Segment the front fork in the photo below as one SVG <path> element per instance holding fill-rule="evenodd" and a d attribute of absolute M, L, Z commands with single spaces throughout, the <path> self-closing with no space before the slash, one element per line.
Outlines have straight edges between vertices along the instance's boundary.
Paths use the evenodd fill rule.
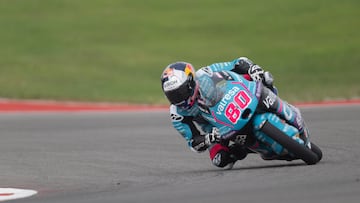
<path fill-rule="evenodd" d="M 253 120 L 254 132 L 254 136 L 262 143 L 257 145 L 258 149 L 252 149 L 255 151 L 261 151 L 269 153 L 273 152 L 277 154 L 278 155 L 282 155 L 287 154 L 287 150 L 281 145 L 278 143 L 261 131 L 261 129 L 265 122 L 270 122 L 271 124 L 302 145 L 308 145 L 310 144 L 309 139 L 305 139 L 305 142 L 302 138 L 301 140 L 298 129 L 288 124 L 282 120 L 276 115 L 272 113 L 264 113 L 256 115 L 255 116 Z"/>

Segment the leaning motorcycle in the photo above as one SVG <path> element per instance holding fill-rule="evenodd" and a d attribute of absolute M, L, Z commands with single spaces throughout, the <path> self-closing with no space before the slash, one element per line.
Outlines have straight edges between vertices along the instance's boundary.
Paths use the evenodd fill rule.
<path fill-rule="evenodd" d="M 310 141 L 310 137 L 301 137 L 297 128 L 286 123 L 286 121 L 275 114 L 260 107 L 259 103 L 271 104 L 274 100 L 269 96 L 264 99 L 260 97 L 265 87 L 261 83 L 247 80 L 242 76 L 230 71 L 213 72 L 208 69 L 204 69 L 197 77 L 200 84 L 199 90 L 203 100 L 202 111 L 205 112 L 203 117 L 214 126 L 218 129 L 222 143 L 232 143 L 244 147 L 253 152 L 261 154 L 263 158 L 273 154 L 276 159 L 290 161 L 300 159 L 309 165 L 318 163 L 322 157 L 322 152 L 320 148 Z"/>

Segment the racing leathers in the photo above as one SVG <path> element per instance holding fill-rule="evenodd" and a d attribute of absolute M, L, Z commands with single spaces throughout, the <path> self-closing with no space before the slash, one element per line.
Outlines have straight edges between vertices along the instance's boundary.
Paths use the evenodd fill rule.
<path fill-rule="evenodd" d="M 234 144 L 230 145 L 227 143 L 219 142 L 217 133 L 213 126 L 206 120 L 211 116 L 199 95 L 197 100 L 193 106 L 189 109 L 184 109 L 171 104 L 170 109 L 170 113 L 173 126 L 185 139 L 188 145 L 193 151 L 200 152 L 209 151 L 210 159 L 215 166 L 223 168 L 224 167 L 232 168 L 232 165 L 238 160 L 244 159 L 250 151 L 247 146 L 242 146 Z M 269 91 L 264 91 L 263 99 L 265 100 L 270 94 L 275 101 L 270 105 L 264 107 L 280 116 L 282 118 L 287 120 L 292 125 L 293 125 L 303 132 L 303 121 L 299 112 L 295 107 L 290 106 L 277 97 L 277 90 L 273 85 L 273 78 L 269 72 L 264 72 L 262 68 L 254 63 L 246 57 L 241 57 L 232 61 L 228 62 L 215 63 L 205 67 L 204 67 L 196 72 L 209 70 L 213 72 L 228 71 L 232 71 L 242 75 L 248 80 L 262 81 L 265 87 Z M 269 159 L 275 155 L 261 155 L 265 159 Z M 291 110 L 291 117 L 289 118 L 289 113 L 284 111 L 284 109 Z M 285 104 L 286 107 L 290 108 L 283 108 Z"/>

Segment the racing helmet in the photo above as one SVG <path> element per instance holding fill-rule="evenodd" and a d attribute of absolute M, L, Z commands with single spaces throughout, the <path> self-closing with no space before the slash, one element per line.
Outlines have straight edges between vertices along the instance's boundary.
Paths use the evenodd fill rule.
<path fill-rule="evenodd" d="M 176 63 L 169 64 L 164 70 L 161 76 L 161 82 L 163 91 L 170 103 L 182 108 L 187 109 L 191 108 L 194 104 L 196 100 L 198 93 L 198 87 L 197 83 L 194 79 L 195 75 L 195 70 L 191 64 L 186 62 L 174 62 Z"/>

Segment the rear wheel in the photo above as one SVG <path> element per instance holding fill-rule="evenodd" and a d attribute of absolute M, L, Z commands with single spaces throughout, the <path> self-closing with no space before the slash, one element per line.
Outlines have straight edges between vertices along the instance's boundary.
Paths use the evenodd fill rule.
<path fill-rule="evenodd" d="M 300 144 L 296 141 L 294 140 L 269 122 L 265 122 L 261 130 L 263 132 L 271 138 L 277 142 L 290 152 L 290 153 L 295 155 L 298 158 L 302 159 L 306 164 L 310 165 L 315 164 L 319 161 L 320 161 L 321 157 L 318 156 L 318 153 L 322 156 L 321 150 L 315 145 L 313 145 L 317 147 L 314 147 L 314 151 L 311 150 L 305 146 Z"/>

